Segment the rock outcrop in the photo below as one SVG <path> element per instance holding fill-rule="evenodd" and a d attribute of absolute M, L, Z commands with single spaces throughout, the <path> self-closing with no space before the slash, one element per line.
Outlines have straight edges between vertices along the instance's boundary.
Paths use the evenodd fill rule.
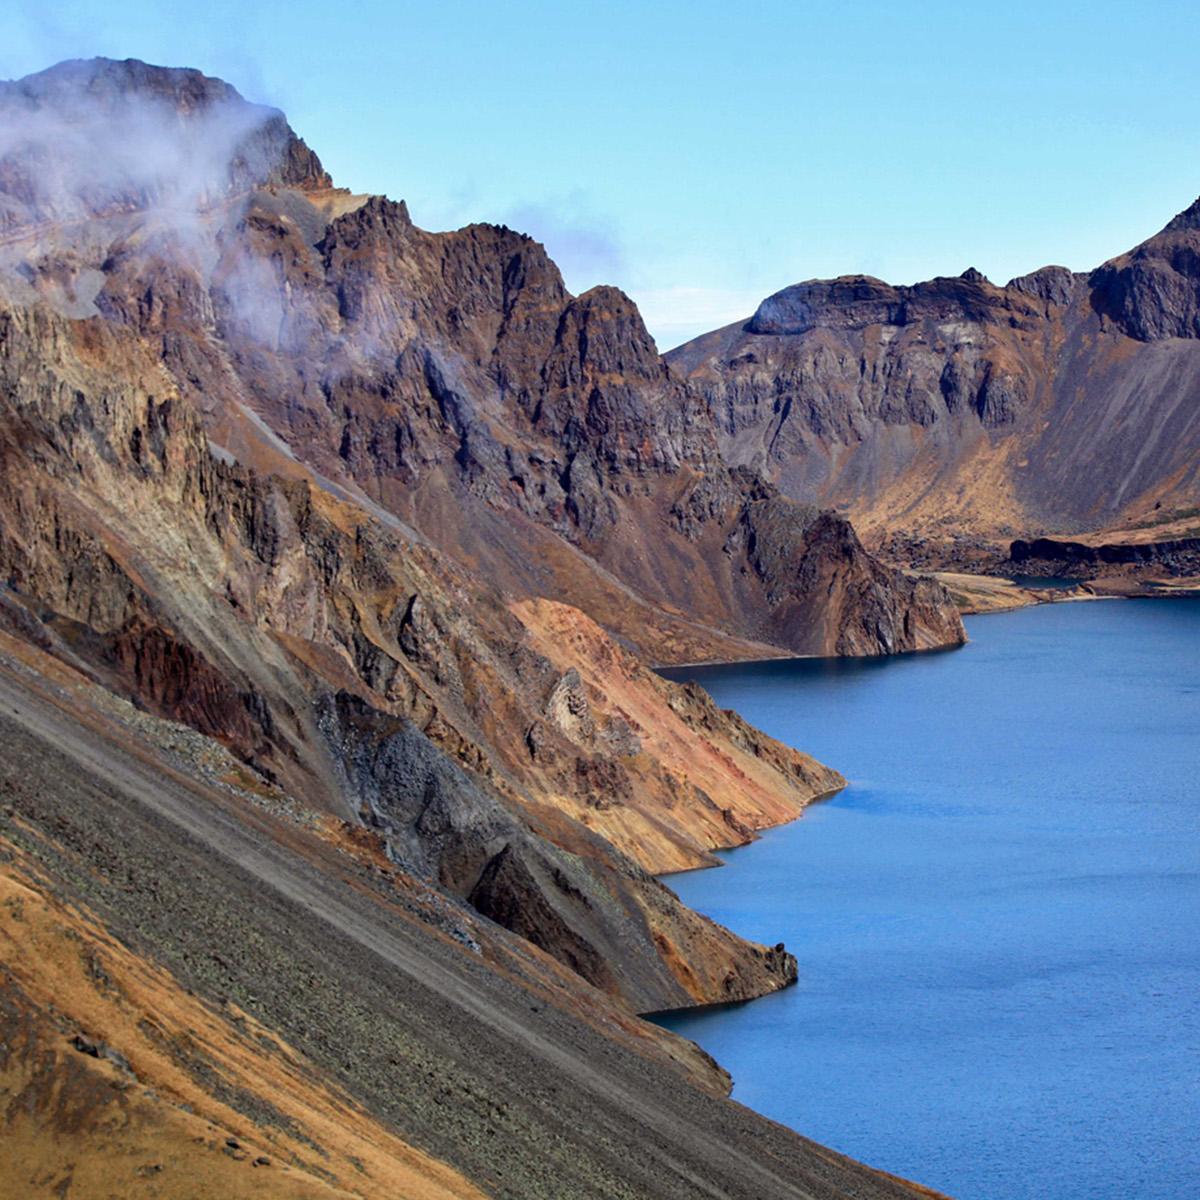
<path fill-rule="evenodd" d="M 1073 572 L 1080 570 L 1087 572 L 1115 566 L 1122 567 L 1157 565 L 1166 568 L 1170 573 L 1191 576 L 1200 575 L 1200 536 L 1120 543 L 1101 542 L 1094 544 L 1045 538 L 1014 541 L 1010 548 L 1010 560 L 1023 570 L 1031 564 L 1054 564 L 1058 569 Z"/>
<path fill-rule="evenodd" d="M 1089 280 L 1093 307 L 1128 336 L 1147 343 L 1170 338 L 1200 339 L 1200 199 L 1173 219 L 1160 233 L 1094 272 Z"/>
<path fill-rule="evenodd" d="M 860 276 L 798 284 L 767 298 L 749 320 L 703 336 L 667 356 L 678 375 L 703 391 L 717 414 L 725 458 L 750 468 L 797 500 L 835 505 L 863 529 L 869 543 L 907 561 L 952 566 L 1002 557 L 1012 537 L 1168 523 L 1200 502 L 1200 417 L 1193 402 L 1200 369 L 1200 222 L 1195 204 L 1141 246 L 1086 275 L 1051 266 L 996 287 L 976 271 L 901 288 Z"/>
<path fill-rule="evenodd" d="M 725 464 L 708 401 L 669 372 L 630 299 L 611 287 L 572 297 L 541 245 L 507 228 L 481 225 L 435 235 L 415 227 L 403 203 L 339 193 L 277 113 L 244 104 L 227 86 L 195 74 L 103 62 L 68 66 L 10 86 L 10 102 L 29 109 L 32 129 L 111 129 L 115 117 L 132 108 L 154 148 L 181 130 L 196 165 L 169 208 L 157 202 L 171 163 L 154 154 L 136 171 L 127 162 L 100 195 L 74 183 L 91 159 L 72 159 L 77 139 L 55 142 L 64 194 L 30 196 L 41 144 L 17 145 L 6 157 L 0 179 L 12 180 L 14 233 L 6 251 L 8 292 L 19 302 L 39 298 L 71 316 L 100 314 L 158 343 L 163 364 L 220 449 L 251 466 L 288 473 L 296 460 L 316 469 L 334 488 L 367 500 L 510 592 L 565 599 L 660 662 L 780 651 L 823 653 L 852 642 L 858 653 L 887 653 L 962 640 L 950 603 L 913 607 L 903 577 L 863 562 L 889 612 L 886 638 L 866 637 L 858 613 L 811 600 L 804 623 L 771 599 L 741 550 L 765 485 Z M 60 214 L 82 210 L 91 218 L 67 231 Z M 183 226 L 169 218 L 186 199 L 196 211 Z M 822 546 L 798 543 L 787 551 L 796 563 Z"/>

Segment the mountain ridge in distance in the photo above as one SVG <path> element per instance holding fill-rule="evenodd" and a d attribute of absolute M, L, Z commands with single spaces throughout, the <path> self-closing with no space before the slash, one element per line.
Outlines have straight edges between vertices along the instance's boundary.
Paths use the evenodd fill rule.
<path fill-rule="evenodd" d="M 1144 544 L 1189 538 L 1188 514 L 1200 504 L 1200 419 L 1193 401 L 1200 370 L 1200 205 L 1197 201 L 1143 243 L 1086 274 L 1050 266 L 997 287 L 976 272 L 898 288 L 863 276 L 796 284 L 765 299 L 749 321 L 706 334 L 666 355 L 674 370 L 702 390 L 719 415 L 720 444 L 727 458 L 771 480 L 794 499 L 835 506 L 862 528 L 869 544 L 900 561 L 944 568 L 1005 569 L 1009 542 L 1039 538 Z M 1159 572 L 1197 574 L 1195 555 L 1154 560 Z"/>

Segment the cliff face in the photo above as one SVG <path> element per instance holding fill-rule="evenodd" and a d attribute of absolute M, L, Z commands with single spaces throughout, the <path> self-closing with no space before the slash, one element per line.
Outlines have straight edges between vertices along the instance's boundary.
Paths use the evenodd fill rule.
<path fill-rule="evenodd" d="M 340 192 L 282 118 L 198 73 L 103 61 L 66 65 L 0 89 L 0 942 L 0 1077 L 17 1098 L 0 1111 L 35 1173 L 11 1186 L 71 1177 L 58 1134 L 68 1126 L 90 1163 L 78 1176 L 179 1195 L 193 1172 L 238 1194 L 368 1195 L 381 1178 L 419 1195 L 690 1197 L 699 1178 L 725 1196 L 901 1197 L 915 1193 L 723 1101 L 729 1078 L 698 1049 L 636 1018 L 636 1012 L 752 998 L 794 982 L 798 964 L 784 947 L 754 945 L 690 911 L 650 873 L 702 865 L 842 785 L 842 777 L 651 671 L 641 656 L 675 660 L 803 651 L 878 654 L 958 641 L 963 631 L 944 591 L 879 565 L 841 517 L 795 504 L 723 458 L 706 398 L 668 372 L 629 299 L 609 288 L 572 298 L 540 245 L 501 227 L 421 232 L 401 204 Z"/>
<path fill-rule="evenodd" d="M 751 829 L 734 821 L 693 830 L 687 811 L 711 806 L 695 780 L 642 754 L 636 735 L 615 710 L 586 738 L 559 715 L 570 661 L 547 659 L 499 595 L 476 583 L 448 560 L 307 481 L 257 477 L 212 458 L 197 418 L 150 354 L 126 332 L 101 321 L 75 322 L 35 309 L 1 313 L 0 553 L 6 625 L 114 691 L 216 738 L 268 781 L 380 832 L 394 861 L 526 936 L 603 988 L 642 1010 L 754 994 L 789 982 L 796 968 L 790 957 L 774 960 L 687 911 L 640 867 L 588 829 L 581 816 L 595 807 L 619 811 L 609 820 L 623 830 L 670 799 L 678 812 L 660 818 L 681 844 L 670 863 L 706 862 L 708 848 L 745 841 Z M 785 753 L 765 779 L 781 820 L 830 787 L 831 773 L 797 777 Z M 716 752 L 745 735 L 736 720 L 715 715 L 702 735 Z M 671 956 L 683 944 L 693 948 L 693 963 L 681 974 Z M 658 696 L 669 686 L 643 671 L 640 687 Z"/>
<path fill-rule="evenodd" d="M 315 468 L 336 488 L 370 501 L 501 586 L 521 595 L 546 595 L 573 603 L 655 659 L 735 657 L 771 648 L 822 654 L 851 643 L 859 653 L 885 653 L 962 640 L 956 614 L 944 599 L 914 605 L 907 582 L 860 557 L 853 569 L 873 576 L 875 608 L 866 623 L 848 601 L 830 606 L 800 592 L 807 577 L 841 569 L 836 561 L 767 586 L 743 553 L 763 497 L 763 484 L 725 465 L 707 400 L 668 372 L 631 301 L 610 287 L 572 298 L 540 244 L 503 227 L 481 226 L 435 235 L 414 226 L 403 204 L 339 193 L 278 114 L 243 104 L 225 85 L 194 74 L 107 63 L 71 65 L 10 87 L 9 105 L 26 105 L 63 164 L 55 177 L 64 186 L 33 188 L 42 145 L 16 145 L 4 159 L 15 226 L 8 247 L 8 290 L 19 302 L 38 297 L 71 316 L 101 315 L 159 343 L 162 361 L 218 446 L 249 464 L 287 473 L 294 459 Z M 111 135 L 114 109 L 135 111 L 145 153 L 133 166 L 124 155 L 98 198 L 77 159 L 79 123 Z M 183 129 L 193 167 L 172 191 L 174 160 L 158 151 Z M 796 564 L 823 548 L 800 540 L 787 553 Z M 63 224 L 63 212 L 87 214 L 81 229 Z M 193 209 L 183 226 L 172 218 L 185 199 Z"/>
<path fill-rule="evenodd" d="M 750 321 L 705 335 L 667 356 L 677 373 L 701 389 L 718 414 L 722 447 L 730 461 L 749 466 L 794 498 L 839 506 L 877 543 L 892 535 L 899 552 L 940 543 L 952 556 L 954 540 L 992 539 L 997 545 L 1015 536 L 1047 531 L 1066 532 L 1171 520 L 1200 498 L 1197 470 L 1200 420 L 1192 400 L 1200 373 L 1197 296 L 1200 283 L 1200 235 L 1195 205 L 1143 245 L 1084 276 L 1051 266 L 997 288 L 977 272 L 902 288 L 861 276 L 799 284 L 764 300 Z"/>
<path fill-rule="evenodd" d="M 1159 234 L 1095 271 L 1089 281 L 1093 289 L 1093 307 L 1129 336 L 1145 343 L 1172 338 L 1200 338 L 1200 199 L 1186 210 L 1175 217 Z"/>

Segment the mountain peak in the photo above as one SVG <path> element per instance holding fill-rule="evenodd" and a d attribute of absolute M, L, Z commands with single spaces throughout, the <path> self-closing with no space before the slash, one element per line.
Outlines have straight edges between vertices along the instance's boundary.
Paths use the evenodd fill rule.
<path fill-rule="evenodd" d="M 1164 228 L 1163 233 L 1196 230 L 1200 230 L 1200 198 L 1197 198 L 1189 207 L 1180 213 Z"/>
<path fill-rule="evenodd" d="M 192 68 L 165 67 L 131 59 L 96 58 L 65 60 L 42 71 L 0 85 L 0 95 L 20 96 L 38 107 L 49 105 L 68 110 L 94 105 L 109 108 L 123 99 L 136 95 L 171 102 L 183 112 L 197 111 L 218 103 L 249 104 L 232 84 Z"/>
<path fill-rule="evenodd" d="M 246 101 L 232 85 L 194 69 L 153 66 L 137 59 L 69 60 L 16 81 L 0 82 L 0 123 L 12 130 L 0 147 L 0 163 L 11 202 L 0 208 L 0 227 L 13 227 L 163 206 L 179 211 L 197 210 L 221 196 L 270 184 L 301 188 L 327 188 L 331 183 L 315 154 L 294 134 L 280 110 Z"/>

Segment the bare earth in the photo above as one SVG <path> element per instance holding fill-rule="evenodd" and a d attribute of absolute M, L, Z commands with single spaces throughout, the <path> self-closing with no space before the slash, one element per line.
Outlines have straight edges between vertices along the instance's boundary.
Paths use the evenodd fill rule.
<path fill-rule="evenodd" d="M 115 938 L 166 967 L 203 999 L 235 1006 L 316 1066 L 323 1086 L 341 1089 L 402 1143 L 452 1168 L 440 1181 L 453 1192 L 456 1172 L 495 1197 L 902 1197 L 924 1192 L 870 1171 L 689 1082 L 686 1075 L 573 1015 L 489 967 L 471 949 L 392 917 L 369 895 L 317 870 L 292 849 L 254 832 L 226 799 L 163 772 L 69 718 L 52 700 L 7 668 L 0 671 L 0 831 L 50 882 L 96 912 Z M 354 1181 L 335 1175 L 334 1183 L 355 1192 Z M 207 1195 L 199 1186 L 172 1195 Z M 155 1174 L 141 1190 L 153 1196 Z"/>

